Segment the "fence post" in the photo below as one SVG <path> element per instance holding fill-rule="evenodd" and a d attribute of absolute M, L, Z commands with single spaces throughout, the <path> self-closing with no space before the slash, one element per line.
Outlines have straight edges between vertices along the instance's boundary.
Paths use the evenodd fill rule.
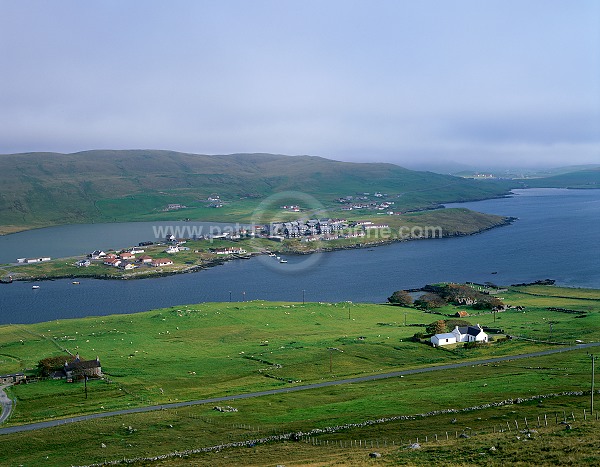
<path fill-rule="evenodd" d="M 587 416 L 585 408 L 583 410 L 584 421 L 587 421 Z"/>
<path fill-rule="evenodd" d="M 447 430 L 445 433 L 446 435 L 446 440 L 448 440 L 449 439 Z"/>

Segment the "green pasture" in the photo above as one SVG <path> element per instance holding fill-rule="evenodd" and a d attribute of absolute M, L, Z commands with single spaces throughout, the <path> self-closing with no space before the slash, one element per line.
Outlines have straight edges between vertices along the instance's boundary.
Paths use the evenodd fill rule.
<path fill-rule="evenodd" d="M 519 340 L 498 341 L 504 334 L 497 334 L 491 345 L 473 349 L 461 347 L 437 349 L 409 339 L 414 333 L 423 331 L 425 325 L 445 316 L 409 308 L 381 305 L 345 303 L 291 303 L 258 301 L 238 303 L 210 303 L 176 307 L 137 314 L 54 321 L 32 325 L 0 326 L 0 374 L 33 368 L 42 357 L 79 352 L 83 358 L 100 357 L 107 380 L 89 380 L 86 399 L 83 383 L 67 383 L 63 380 L 45 381 L 12 387 L 8 393 L 17 401 L 8 425 L 146 405 L 191 400 L 440 364 L 554 348 L 556 344 Z M 273 434 L 453 408 L 457 409 L 510 399 L 571 391 L 590 391 L 590 359 L 585 349 L 546 356 L 324 388 L 221 403 L 235 407 L 238 412 L 220 413 L 205 405 L 108 418 L 27 433 L 2 436 L 9 448 L 0 455 L 0 463 L 27 464 L 44 460 L 50 465 L 62 465 L 58 452 L 68 456 L 70 464 L 159 454 L 255 438 Z M 502 293 L 505 303 L 525 306 L 523 311 L 511 310 L 496 314 L 495 326 L 505 333 L 548 341 L 548 320 L 553 321 L 553 342 L 596 341 L 600 338 L 598 291 L 552 287 L 521 287 Z M 348 438 L 399 439 L 461 429 L 482 430 L 491 423 L 503 424 L 509 417 L 587 407 L 587 397 L 566 397 L 458 415 L 458 425 L 450 424 L 450 415 L 427 418 L 417 422 L 396 422 L 329 435 L 330 441 Z M 466 318 L 472 322 L 494 327 L 494 315 L 488 312 Z M 586 311 L 583 315 L 546 310 L 551 307 Z M 107 447 L 83 452 L 76 447 L 83 443 Z M 212 454 L 197 457 L 200 464 L 218 459 Z M 462 307 L 447 306 L 440 311 L 449 315 Z M 281 452 L 285 445 L 276 445 L 273 453 Z M 308 456 L 313 447 L 302 447 L 303 452 Z M 231 450 L 233 458 L 242 454 Z"/>
<path fill-rule="evenodd" d="M 590 299 L 539 297 L 516 291 L 506 292 L 505 302 L 526 306 L 523 311 L 511 310 L 500 313 L 478 313 L 468 318 L 471 323 L 501 329 L 502 333 L 492 334 L 492 345 L 465 350 L 461 345 L 438 349 L 410 340 L 415 333 L 424 331 L 424 325 L 445 317 L 415 309 L 373 304 L 327 303 L 278 303 L 261 301 L 237 303 L 209 303 L 177 307 L 136 314 L 54 321 L 31 325 L 0 326 L 0 373 L 10 373 L 33 367 L 44 357 L 66 354 L 65 350 L 89 359 L 99 356 L 105 374 L 111 382 L 97 381 L 89 388 L 90 399 L 81 405 L 81 385 L 57 381 L 18 386 L 12 389 L 19 402 L 10 422 L 16 423 L 126 407 L 204 398 L 433 365 L 541 350 L 562 343 L 598 341 L 600 337 L 599 302 Z M 571 314 L 546 310 L 549 303 L 556 307 L 574 309 L 585 306 L 585 314 Z M 448 306 L 440 311 L 449 315 L 464 307 Z M 501 340 L 507 334 L 531 339 Z M 550 293 L 564 292 L 549 286 Z"/>

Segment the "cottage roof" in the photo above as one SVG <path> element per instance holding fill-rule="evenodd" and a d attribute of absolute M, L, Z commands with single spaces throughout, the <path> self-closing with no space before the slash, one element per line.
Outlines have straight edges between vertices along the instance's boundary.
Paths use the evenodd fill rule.
<path fill-rule="evenodd" d="M 436 337 L 441 340 L 442 339 L 448 339 L 452 338 L 454 339 L 457 337 L 452 333 L 440 333 L 442 334 L 437 334 L 433 337 Z"/>
<path fill-rule="evenodd" d="M 70 363 L 68 363 L 64 366 L 65 371 L 81 370 L 96 368 L 99 368 L 101 365 L 98 357 L 94 360 L 81 361 L 78 357 Z"/>
<path fill-rule="evenodd" d="M 475 326 L 462 326 L 458 327 L 459 332 L 462 334 L 466 334 L 470 335 L 475 336 L 479 335 L 483 330 L 482 329 L 479 325 Z"/>

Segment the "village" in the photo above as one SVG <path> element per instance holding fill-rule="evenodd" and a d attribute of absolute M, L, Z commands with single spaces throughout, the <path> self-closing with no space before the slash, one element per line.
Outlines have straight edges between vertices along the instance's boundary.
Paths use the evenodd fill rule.
<path fill-rule="evenodd" d="M 222 246 L 205 249 L 194 249 L 193 253 L 207 253 L 216 257 L 233 256 L 243 258 L 249 258 L 249 252 L 235 242 L 244 239 L 259 238 L 279 242 L 290 239 L 298 239 L 303 242 L 324 241 L 366 237 L 371 230 L 388 229 L 390 225 L 364 220 L 350 222 L 345 219 L 322 218 L 321 219 L 296 220 L 287 222 L 277 222 L 265 225 L 245 228 L 189 238 L 178 238 L 173 235 L 168 235 L 164 240 L 157 242 L 140 242 L 138 246 L 115 251 L 95 250 L 84 258 L 76 261 L 75 266 L 85 269 L 93 264 L 98 264 L 126 271 L 132 271 L 139 268 L 158 268 L 175 265 L 173 259 L 177 253 L 193 251 L 190 247 L 186 245 L 190 242 L 206 241 L 212 243 L 218 240 L 229 241 L 235 243 L 230 246 Z M 152 248 L 154 252 L 152 256 L 147 252 L 146 247 Z"/>

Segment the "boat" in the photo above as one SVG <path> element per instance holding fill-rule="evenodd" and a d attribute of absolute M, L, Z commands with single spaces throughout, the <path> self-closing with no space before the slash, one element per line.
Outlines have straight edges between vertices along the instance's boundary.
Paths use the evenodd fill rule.
<path fill-rule="evenodd" d="M 287 263 L 288 261 L 284 259 L 280 259 L 280 261 L 278 262 L 283 263 Z"/>
<path fill-rule="evenodd" d="M 276 254 L 272 253 L 271 254 L 270 252 L 269 257 L 276 257 Z"/>
<path fill-rule="evenodd" d="M 277 261 L 278 260 L 281 260 L 281 257 L 280 256 L 276 256 Z"/>
<path fill-rule="evenodd" d="M 38 289 L 41 287 L 37 285 L 33 285 L 32 288 L 33 289 Z"/>
<path fill-rule="evenodd" d="M 78 281 L 73 281 L 72 284 L 77 285 L 81 283 Z"/>

